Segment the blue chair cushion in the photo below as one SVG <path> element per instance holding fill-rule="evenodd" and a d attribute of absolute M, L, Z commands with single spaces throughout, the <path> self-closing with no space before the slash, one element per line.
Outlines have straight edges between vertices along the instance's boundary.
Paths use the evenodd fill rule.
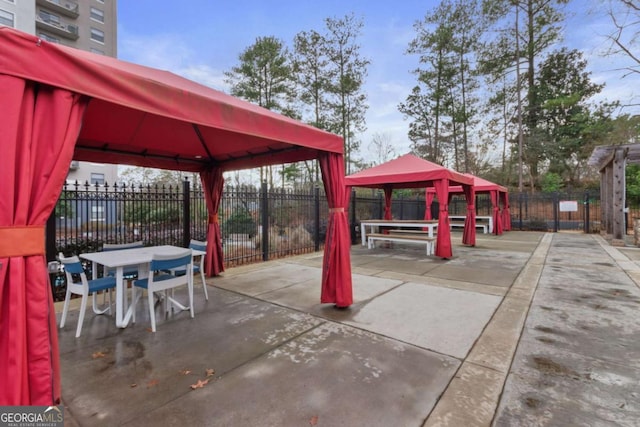
<path fill-rule="evenodd" d="M 89 280 L 88 282 L 89 288 L 89 292 L 92 293 L 98 291 L 114 288 L 116 287 L 116 282 L 115 278 L 111 277 L 104 277 L 99 279 Z"/>
<path fill-rule="evenodd" d="M 191 254 L 178 258 L 174 258 L 162 260 L 151 260 L 150 270 L 155 271 L 162 271 L 170 269 L 179 268 L 186 268 L 185 266 L 190 263 L 192 259 L 192 255 Z"/>
<path fill-rule="evenodd" d="M 161 281 L 175 278 L 175 276 L 168 274 L 162 274 L 155 277 L 154 278 L 154 282 L 158 282 Z M 146 289 L 148 288 L 148 278 L 137 280 L 134 283 L 135 286 Z"/>
<path fill-rule="evenodd" d="M 176 269 L 171 270 L 171 272 L 177 276 L 180 276 L 185 274 L 186 272 L 186 268 L 181 268 L 183 269 L 178 268 Z M 199 265 L 195 264 L 193 266 L 193 271 L 194 273 L 198 273 L 200 272 L 200 268 Z"/>
<path fill-rule="evenodd" d="M 72 274 L 80 274 L 84 273 L 84 270 L 81 263 L 79 262 L 69 262 L 64 264 L 64 269 L 68 272 Z"/>
<path fill-rule="evenodd" d="M 123 269 L 123 277 L 126 279 L 130 279 L 134 278 L 138 276 L 138 268 L 136 267 L 127 267 Z M 115 271 L 109 271 L 107 276 L 115 276 Z"/>

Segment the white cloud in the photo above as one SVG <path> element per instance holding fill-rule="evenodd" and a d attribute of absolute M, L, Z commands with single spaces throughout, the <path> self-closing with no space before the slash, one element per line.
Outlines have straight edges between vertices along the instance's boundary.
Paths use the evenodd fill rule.
<path fill-rule="evenodd" d="M 144 36 L 131 34 L 120 34 L 119 51 L 118 57 L 122 59 L 155 68 L 166 70 L 174 70 L 186 62 L 190 62 L 193 52 L 186 44 L 180 42 L 180 38 L 170 34 L 160 34 Z"/>
<path fill-rule="evenodd" d="M 398 110 L 399 103 L 404 101 L 407 95 L 411 90 L 410 82 L 406 82 L 394 80 L 392 81 L 371 82 L 365 89 L 368 95 L 369 110 L 367 112 L 366 119 L 367 129 L 362 136 L 362 145 L 361 154 L 367 160 L 369 156 L 369 146 L 375 134 L 385 135 L 393 146 L 397 154 L 403 154 L 409 151 L 410 142 L 407 136 L 409 127 L 409 122 L 405 120 L 402 115 Z"/>
<path fill-rule="evenodd" d="M 174 71 L 179 75 L 207 86 L 228 93 L 230 89 L 229 85 L 224 80 L 224 73 L 220 70 L 215 69 L 204 64 L 196 64 Z"/>
<path fill-rule="evenodd" d="M 614 29 L 606 5 L 602 1 L 594 0 L 583 10 L 583 4 L 568 18 L 564 29 L 566 36 L 564 45 L 578 49 L 582 52 L 587 63 L 587 71 L 591 72 L 591 80 L 598 84 L 605 84 L 603 91 L 591 99 L 596 102 L 609 101 L 619 101 L 624 107 L 620 109 L 619 113 L 640 114 L 640 108 L 632 105 L 639 103 L 640 74 L 634 73 L 629 74 L 627 67 L 634 65 L 627 56 L 620 54 L 610 54 L 611 42 L 608 37 Z M 635 43 L 632 39 L 626 43 Z"/>
<path fill-rule="evenodd" d="M 212 88 L 223 91 L 228 92 L 229 88 L 224 81 L 224 75 L 222 70 L 214 68 L 206 64 L 207 59 L 202 57 L 199 52 L 194 51 L 188 44 L 177 35 L 168 33 L 145 36 L 130 34 L 123 30 L 119 30 L 126 33 L 120 36 L 119 53 L 119 58 L 142 65 L 169 71 Z"/>

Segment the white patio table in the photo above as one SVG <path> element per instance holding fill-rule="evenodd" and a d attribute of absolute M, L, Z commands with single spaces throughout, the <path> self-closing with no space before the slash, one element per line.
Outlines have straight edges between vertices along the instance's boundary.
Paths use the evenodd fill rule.
<path fill-rule="evenodd" d="M 184 250 L 184 248 L 168 245 L 154 246 L 99 252 L 88 253 L 80 254 L 79 257 L 92 262 L 93 279 L 97 278 L 98 270 L 98 265 L 116 270 L 116 326 L 120 328 L 125 328 L 128 324 L 130 320 L 134 309 L 133 304 L 129 307 L 126 289 L 124 281 L 123 272 L 125 267 L 138 266 L 138 276 L 142 278 L 148 277 L 149 271 L 149 265 L 154 254 L 170 255 Z M 205 251 L 192 250 L 193 256 L 204 255 Z"/>
<path fill-rule="evenodd" d="M 373 232 L 374 227 L 385 226 L 385 227 L 406 228 L 426 228 L 428 232 L 428 237 L 434 237 L 434 229 L 436 229 L 438 225 L 438 220 L 390 220 L 370 219 L 361 221 L 361 237 L 363 246 L 367 245 L 366 236 L 366 227 L 370 227 L 370 232 Z"/>

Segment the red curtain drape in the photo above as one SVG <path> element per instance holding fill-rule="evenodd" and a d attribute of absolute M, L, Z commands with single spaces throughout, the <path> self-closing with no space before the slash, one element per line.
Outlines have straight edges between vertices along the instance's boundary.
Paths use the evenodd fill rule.
<path fill-rule="evenodd" d="M 392 218 L 391 208 L 392 188 L 390 187 L 385 187 L 384 190 L 385 201 L 384 214 L 384 220 L 391 220 Z"/>
<path fill-rule="evenodd" d="M 448 212 L 448 202 L 449 183 L 448 179 L 444 179 L 440 180 L 434 181 L 434 185 L 437 197 L 440 203 L 436 243 L 435 255 L 444 258 L 450 258 L 452 255 L 452 251 L 450 227 Z"/>
<path fill-rule="evenodd" d="M 431 207 L 436 193 L 428 191 L 429 187 L 428 186 L 425 190 L 425 198 L 426 202 L 424 220 L 432 220 L 432 218 Z"/>
<path fill-rule="evenodd" d="M 0 75 L 2 129 L 0 136 L 0 241 L 11 241 L 11 246 L 5 245 L 0 257 L 0 338 L 0 405 L 51 405 L 60 403 L 60 376 L 58 339 L 54 306 L 46 264 L 44 242 L 44 228 L 61 192 L 71 162 L 87 99 L 71 92 L 42 85 L 5 75 Z M 38 239 L 38 251 L 24 251 L 29 242 L 20 235 L 27 232 Z"/>
<path fill-rule="evenodd" d="M 475 188 L 471 185 L 463 185 L 462 187 L 467 203 L 467 212 L 465 220 L 465 226 L 464 226 L 462 243 L 472 246 L 475 246 L 476 240 L 476 226 L 475 197 Z"/>
<path fill-rule="evenodd" d="M 218 215 L 220 203 L 222 196 L 224 181 L 222 170 L 216 166 L 202 172 L 200 174 L 202 184 L 209 216 L 207 235 L 207 251 L 205 259 L 205 272 L 207 276 L 215 276 L 224 271 L 224 257 L 223 253 L 221 233 Z"/>
<path fill-rule="evenodd" d="M 511 220 L 509 201 L 508 194 L 507 192 L 503 192 L 499 194 L 501 194 L 503 203 L 502 218 L 503 231 L 509 231 L 512 229 Z"/>
<path fill-rule="evenodd" d="M 353 303 L 351 267 L 350 260 L 350 235 L 347 214 L 347 208 L 349 201 L 349 192 L 345 185 L 344 172 L 344 163 L 342 154 L 325 152 L 321 154 L 319 161 L 323 177 L 323 182 L 329 208 L 329 216 L 324 251 L 321 296 L 321 303 L 334 303 L 338 307 L 348 307 Z"/>
<path fill-rule="evenodd" d="M 502 218 L 500 212 L 499 204 L 498 195 L 499 194 L 497 190 L 490 191 L 490 195 L 493 211 L 493 222 L 494 224 L 493 229 L 493 233 L 500 236 L 503 232 L 502 223 Z"/>

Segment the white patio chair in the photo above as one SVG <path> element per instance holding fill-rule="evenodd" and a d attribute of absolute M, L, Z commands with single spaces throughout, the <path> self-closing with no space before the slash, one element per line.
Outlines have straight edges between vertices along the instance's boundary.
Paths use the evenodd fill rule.
<path fill-rule="evenodd" d="M 82 264 L 77 256 L 73 256 L 67 258 L 60 254 L 59 259 L 63 266 L 67 280 L 67 287 L 65 300 L 60 325 L 63 329 L 68 312 L 71 294 L 82 295 L 81 305 L 76 332 L 76 338 L 80 336 L 89 294 L 93 295 L 92 309 L 97 314 L 103 314 L 110 310 L 112 303 L 112 294 L 111 290 L 116 288 L 116 279 L 113 277 L 105 277 L 96 279 L 88 280 Z M 109 294 L 109 305 L 103 309 L 99 309 L 96 298 L 96 293 L 100 291 L 107 291 Z M 74 281 L 74 275 L 79 278 L 80 282 Z"/>
<path fill-rule="evenodd" d="M 205 277 L 204 266 L 204 255 L 194 255 L 193 272 L 194 275 L 199 273 L 201 279 L 206 300 L 208 301 L 208 294 L 206 281 Z M 200 241 L 192 239 L 189 244 L 189 248 L 195 250 L 206 252 L 207 242 L 205 241 Z M 176 268 L 169 271 L 175 275 L 185 275 L 185 268 Z"/>
<path fill-rule="evenodd" d="M 134 307 L 132 320 L 135 324 L 135 305 L 140 297 L 137 291 L 138 288 L 147 290 L 147 295 L 152 331 L 156 333 L 156 323 L 154 305 L 154 293 L 164 291 L 165 314 L 169 312 L 172 305 L 182 310 L 190 310 L 190 317 L 194 318 L 193 299 L 193 257 L 191 249 L 186 249 L 172 255 L 167 255 L 153 254 L 150 266 L 149 277 L 144 279 L 138 279 L 133 282 L 133 301 Z M 189 305 L 185 306 L 176 300 L 173 292 L 176 287 L 187 285 L 188 293 Z M 180 276 L 166 273 L 166 271 L 177 268 L 183 268 L 186 273 Z M 171 295 L 168 294 L 167 290 L 171 290 Z"/>

